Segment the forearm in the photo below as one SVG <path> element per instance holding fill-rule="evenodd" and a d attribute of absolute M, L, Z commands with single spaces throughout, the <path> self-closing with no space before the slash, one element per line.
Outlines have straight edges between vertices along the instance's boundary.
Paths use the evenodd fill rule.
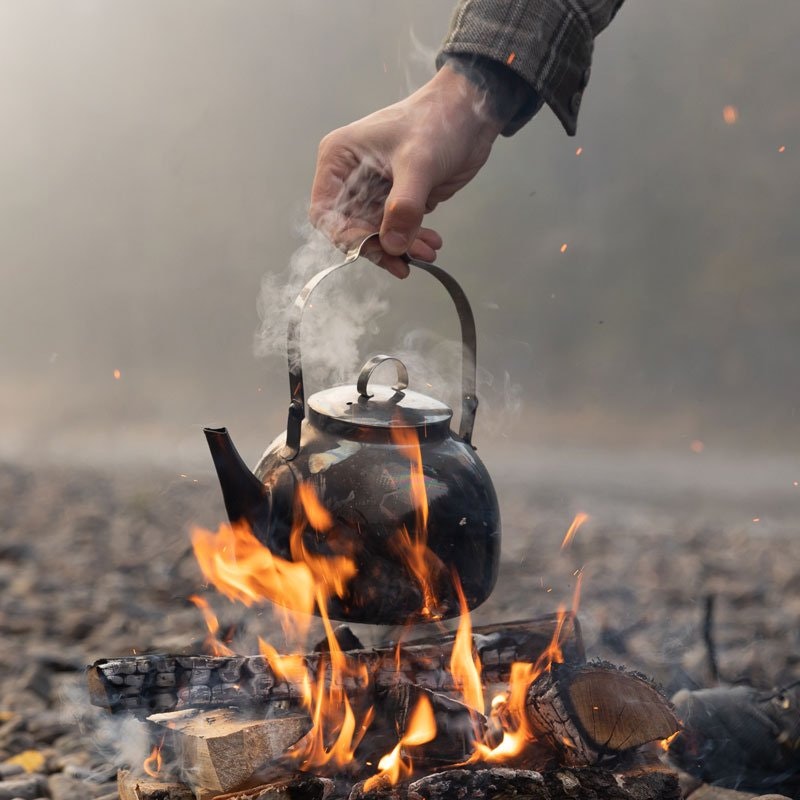
<path fill-rule="evenodd" d="M 509 75 L 524 82 L 529 90 L 528 96 L 503 131 L 504 135 L 511 135 L 529 120 L 545 100 L 570 135 L 574 135 L 583 92 L 588 83 L 595 36 L 606 27 L 622 4 L 622 0 L 460 0 L 453 16 L 450 29 L 437 58 L 437 66 L 442 66 L 450 57 L 457 56 L 459 61 L 472 56 L 490 60 Z"/>

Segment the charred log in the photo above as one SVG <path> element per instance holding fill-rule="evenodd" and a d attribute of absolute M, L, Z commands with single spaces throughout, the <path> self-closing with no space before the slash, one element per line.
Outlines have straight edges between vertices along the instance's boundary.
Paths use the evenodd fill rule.
<path fill-rule="evenodd" d="M 198 707 L 204 708 L 253 705 L 294 705 L 300 701 L 301 687 L 276 675 L 264 656 L 190 656 L 143 655 L 99 660 L 87 670 L 91 702 L 114 713 L 127 711 L 141 715 Z M 437 638 L 414 641 L 400 647 L 399 658 L 396 646 L 347 652 L 351 661 L 364 666 L 374 687 L 388 689 L 401 680 L 438 692 L 452 692 L 455 688 L 447 667 L 455 636 L 451 633 Z M 534 661 L 548 648 L 560 624 L 556 614 L 529 621 L 479 627 L 473 632 L 473 649 L 481 657 L 485 684 L 506 683 L 514 661 Z M 581 664 L 585 658 L 578 620 L 569 614 L 560 629 L 560 643 L 566 662 Z M 328 653 L 318 652 L 304 656 L 309 677 L 315 680 L 322 674 L 330 682 L 330 659 Z M 355 695 L 364 689 L 353 680 L 342 688 Z"/>
<path fill-rule="evenodd" d="M 583 798 L 602 798 L 606 800 L 679 800 L 680 792 L 675 774 L 656 763 L 646 769 L 629 772 L 615 772 L 602 768 L 564 769 L 546 773 L 505 768 L 479 769 L 453 769 L 429 775 L 409 783 L 392 787 L 386 784 L 368 791 L 364 791 L 364 783 L 358 784 L 352 790 L 349 800 L 451 800 L 455 798 L 469 798 L 473 800 L 503 800 L 514 797 L 526 800 L 579 800 Z"/>

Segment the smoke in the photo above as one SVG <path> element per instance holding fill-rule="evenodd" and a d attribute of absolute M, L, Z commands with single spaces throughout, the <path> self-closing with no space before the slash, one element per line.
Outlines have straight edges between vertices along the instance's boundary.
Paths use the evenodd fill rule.
<path fill-rule="evenodd" d="M 62 718 L 77 726 L 83 737 L 85 746 L 112 767 L 139 770 L 152 749 L 151 732 L 147 723 L 132 716 L 126 715 L 113 716 L 92 704 L 84 687 L 76 685 L 66 687 L 62 692 L 60 710 Z"/>

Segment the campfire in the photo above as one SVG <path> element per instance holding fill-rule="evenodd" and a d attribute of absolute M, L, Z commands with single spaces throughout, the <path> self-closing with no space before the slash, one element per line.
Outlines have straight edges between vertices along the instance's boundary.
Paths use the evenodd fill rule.
<path fill-rule="evenodd" d="M 114 713 L 134 714 L 148 721 L 154 748 L 139 770 L 120 774 L 121 797 L 194 796 L 200 800 L 219 796 L 264 797 L 341 797 L 448 796 L 456 785 L 475 793 L 499 786 L 537 787 L 538 796 L 561 796 L 567 790 L 545 782 L 545 774 L 567 776 L 590 789 L 624 774 L 628 783 L 646 783 L 648 796 L 665 797 L 676 791 L 673 777 L 642 744 L 669 738 L 679 727 L 666 699 L 643 677 L 606 663 L 587 663 L 575 607 L 544 618 L 474 628 L 457 575 L 450 576 L 462 607 L 456 632 L 445 631 L 428 566 L 436 561 L 424 546 L 424 530 L 401 533 L 406 568 L 418 583 L 435 635 L 366 649 L 347 626 L 335 627 L 328 615 L 328 597 L 344 598 L 356 565 L 344 557 L 321 559 L 303 547 L 304 537 L 323 535 L 336 524 L 309 483 L 298 485 L 296 522 L 292 534 L 294 561 L 280 559 L 258 541 L 246 525 L 223 525 L 215 532 L 195 528 L 191 535 L 196 558 L 206 580 L 230 600 L 252 606 L 276 603 L 289 653 L 261 638 L 257 655 L 237 655 L 220 639 L 217 619 L 205 599 L 193 598 L 207 620 L 209 655 L 144 655 L 98 661 L 88 672 L 92 701 Z M 420 457 L 409 459 L 409 486 L 423 527 L 427 503 Z M 313 611 L 321 617 L 326 638 L 315 647 L 306 646 Z"/>
<path fill-rule="evenodd" d="M 463 338 L 461 417 L 457 436 L 450 429 L 452 411 L 444 403 L 409 390 L 407 368 L 395 357 L 379 355 L 365 363 L 355 387 L 334 387 L 305 399 L 299 331 L 303 310 L 319 281 L 359 257 L 363 243 L 338 264 L 312 278 L 296 300 L 289 326 L 290 404 L 286 435 L 277 438 L 252 474 L 243 464 L 225 429 L 206 429 L 230 521 L 215 532 L 195 528 L 191 536 L 197 562 L 207 583 L 233 603 L 277 609 L 283 635 L 281 644 L 259 639 L 256 654 L 237 654 L 221 639 L 216 615 L 204 598 L 193 598 L 207 620 L 209 655 L 143 655 L 97 661 L 88 672 L 92 701 L 114 713 L 134 714 L 146 720 L 152 735 L 152 750 L 139 769 L 121 773 L 119 783 L 122 800 L 170 798 L 406 798 L 534 796 L 543 800 L 603 795 L 641 800 L 677 797 L 676 777 L 659 763 L 648 743 L 667 740 L 680 726 L 668 702 L 645 677 L 606 663 L 587 663 L 577 615 L 580 575 L 571 607 L 548 617 L 473 628 L 470 611 L 489 595 L 497 577 L 501 522 L 494 488 L 470 441 L 477 407 L 474 319 L 461 287 L 441 267 L 409 260 L 442 283 L 456 305 Z M 394 642 L 366 649 L 348 626 L 335 627 L 333 620 L 394 626 Z M 392 387 L 369 384 L 374 371 L 393 362 L 398 378 Z M 308 640 L 314 614 L 321 618 L 325 636 L 315 647 Z M 424 622 L 433 634 L 413 639 L 410 628 Z M 565 537 L 565 545 L 585 519 L 578 516 Z M 445 620 L 457 617 L 457 630 L 449 631 Z"/>

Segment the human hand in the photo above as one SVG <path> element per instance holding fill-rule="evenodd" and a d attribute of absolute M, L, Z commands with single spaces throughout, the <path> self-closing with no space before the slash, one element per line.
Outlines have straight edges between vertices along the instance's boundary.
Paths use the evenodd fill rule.
<path fill-rule="evenodd" d="M 320 143 L 309 214 L 312 223 L 340 247 L 346 248 L 378 229 L 379 239 L 364 255 L 399 278 L 407 277 L 410 269 L 401 256 L 406 253 L 421 260 L 433 261 L 442 245 L 441 236 L 433 229 L 421 227 L 424 216 L 468 183 L 484 165 L 505 122 L 492 115 L 485 93 L 466 75 L 446 64 L 431 81 L 404 100 L 328 134 Z"/>

